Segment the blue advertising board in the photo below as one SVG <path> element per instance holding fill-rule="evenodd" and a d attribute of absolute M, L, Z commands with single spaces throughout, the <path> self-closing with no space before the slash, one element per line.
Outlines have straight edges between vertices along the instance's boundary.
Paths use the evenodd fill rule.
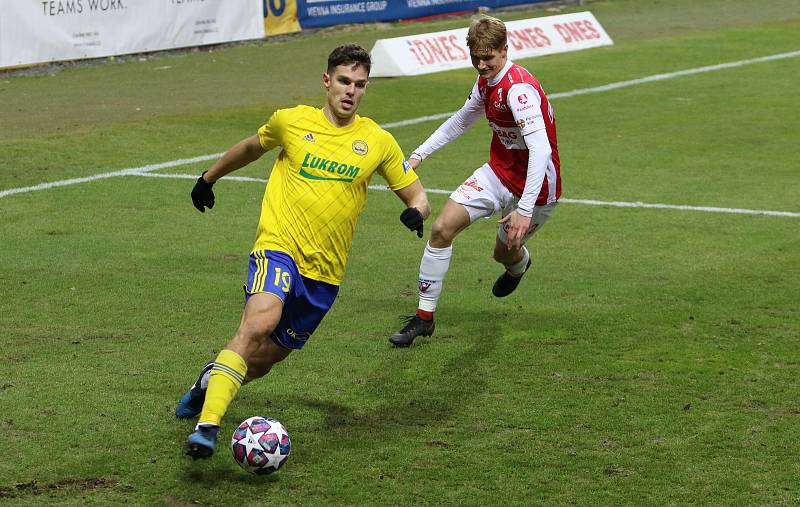
<path fill-rule="evenodd" d="M 547 0 L 297 0 L 297 17 L 302 28 L 316 28 L 343 24 L 388 21 L 417 18 L 455 12 L 476 10 L 480 7 L 496 8 L 506 6 L 535 3 L 540 3 Z"/>

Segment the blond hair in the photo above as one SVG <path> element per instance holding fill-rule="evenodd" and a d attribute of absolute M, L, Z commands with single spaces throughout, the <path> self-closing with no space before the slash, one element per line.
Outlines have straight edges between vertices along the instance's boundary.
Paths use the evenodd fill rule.
<path fill-rule="evenodd" d="M 466 43 L 472 54 L 478 56 L 488 54 L 495 50 L 500 50 L 507 44 L 507 36 L 505 24 L 499 19 L 483 14 L 474 17 L 469 27 L 466 39 Z"/>

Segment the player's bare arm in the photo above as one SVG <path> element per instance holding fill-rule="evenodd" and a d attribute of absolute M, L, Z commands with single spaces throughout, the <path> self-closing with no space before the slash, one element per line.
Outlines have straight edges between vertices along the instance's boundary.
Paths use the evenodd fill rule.
<path fill-rule="evenodd" d="M 430 207 L 427 196 L 421 183 L 418 180 L 405 187 L 394 192 L 400 198 L 407 207 L 413 207 L 420 211 L 420 212 L 425 220 L 430 214 Z"/>
<path fill-rule="evenodd" d="M 245 166 L 261 157 L 266 151 L 261 145 L 257 134 L 244 139 L 236 144 L 226 151 L 222 158 L 215 162 L 209 170 L 204 173 L 203 178 L 209 183 L 213 183 L 222 177 L 240 168 Z"/>
<path fill-rule="evenodd" d="M 205 208 L 212 209 L 215 202 L 215 198 L 212 188 L 214 183 L 220 178 L 258 159 L 266 152 L 260 143 L 258 135 L 254 135 L 239 142 L 228 150 L 221 158 L 214 163 L 210 169 L 202 173 L 191 192 L 192 204 L 201 212 L 205 212 Z"/>
<path fill-rule="evenodd" d="M 423 235 L 423 222 L 430 214 L 430 206 L 428 202 L 426 194 L 421 183 L 417 180 L 411 184 L 401 189 L 395 191 L 396 195 L 405 203 L 407 207 L 401 214 L 400 219 L 403 224 L 411 230 L 417 232 L 417 236 L 421 238 Z"/>

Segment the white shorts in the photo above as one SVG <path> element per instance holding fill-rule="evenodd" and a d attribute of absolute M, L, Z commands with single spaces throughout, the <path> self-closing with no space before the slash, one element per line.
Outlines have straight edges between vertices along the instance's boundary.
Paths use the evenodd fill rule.
<path fill-rule="evenodd" d="M 498 212 L 505 216 L 516 208 L 519 198 L 512 194 L 497 177 L 487 163 L 480 167 L 450 195 L 450 199 L 464 206 L 470 216 L 470 224 L 481 218 L 489 218 Z M 539 230 L 550 217 L 558 202 L 554 202 L 541 206 L 534 206 L 531 227 L 523 238 L 523 243 Z M 497 235 L 502 242 L 506 242 L 507 238 L 504 224 L 500 224 Z"/>

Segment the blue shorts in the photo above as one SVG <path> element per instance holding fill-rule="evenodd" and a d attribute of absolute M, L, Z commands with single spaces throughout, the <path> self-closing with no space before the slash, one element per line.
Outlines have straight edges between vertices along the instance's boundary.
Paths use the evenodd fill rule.
<path fill-rule="evenodd" d="M 259 250 L 251 253 L 247 278 L 244 288 L 246 301 L 252 294 L 264 292 L 275 295 L 283 301 L 284 307 L 280 322 L 273 332 L 272 339 L 281 346 L 290 349 L 301 349 L 329 310 L 338 294 L 338 286 L 301 276 L 293 259 L 284 252 L 272 250 Z"/>

